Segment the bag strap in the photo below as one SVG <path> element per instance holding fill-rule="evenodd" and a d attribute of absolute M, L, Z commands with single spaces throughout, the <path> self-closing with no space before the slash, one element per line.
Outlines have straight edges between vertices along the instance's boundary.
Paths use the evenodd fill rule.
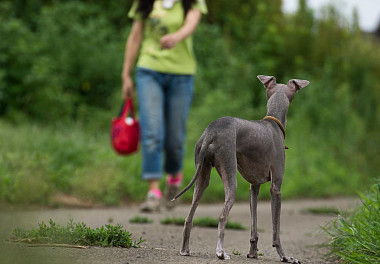
<path fill-rule="evenodd" d="M 121 115 L 121 116 L 124 120 L 127 116 L 135 117 L 135 113 L 132 99 L 131 98 L 127 98 L 125 101 Z"/>

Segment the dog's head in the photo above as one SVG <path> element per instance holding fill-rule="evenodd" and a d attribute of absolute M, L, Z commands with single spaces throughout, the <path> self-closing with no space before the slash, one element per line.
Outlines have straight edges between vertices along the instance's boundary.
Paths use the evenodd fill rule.
<path fill-rule="evenodd" d="M 296 92 L 301 89 L 307 86 L 310 82 L 306 80 L 293 79 L 289 80 L 288 84 L 287 85 L 283 84 L 277 84 L 276 82 L 276 78 L 272 76 L 258 75 L 257 77 L 263 84 L 267 90 L 267 99 L 269 100 L 270 97 L 276 93 L 280 92 L 285 94 L 289 101 L 290 102 L 291 102 Z"/>

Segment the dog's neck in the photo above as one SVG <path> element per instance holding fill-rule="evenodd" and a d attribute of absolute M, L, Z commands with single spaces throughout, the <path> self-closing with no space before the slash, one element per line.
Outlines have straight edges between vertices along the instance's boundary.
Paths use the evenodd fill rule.
<path fill-rule="evenodd" d="M 289 101 L 284 93 L 276 93 L 270 97 L 267 103 L 267 116 L 272 116 L 276 118 L 281 121 L 282 124 L 285 128 L 286 124 L 286 117 L 289 105 Z"/>

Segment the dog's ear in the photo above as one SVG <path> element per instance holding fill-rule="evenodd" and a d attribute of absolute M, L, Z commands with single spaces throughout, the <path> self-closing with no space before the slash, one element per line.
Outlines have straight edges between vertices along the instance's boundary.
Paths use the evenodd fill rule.
<path fill-rule="evenodd" d="M 306 80 L 292 79 L 291 81 L 290 79 L 287 85 L 294 93 L 303 88 L 309 85 L 310 82 Z"/>
<path fill-rule="evenodd" d="M 276 84 L 276 78 L 272 76 L 258 75 L 257 77 L 263 84 L 267 89 L 269 89 L 273 88 Z"/>

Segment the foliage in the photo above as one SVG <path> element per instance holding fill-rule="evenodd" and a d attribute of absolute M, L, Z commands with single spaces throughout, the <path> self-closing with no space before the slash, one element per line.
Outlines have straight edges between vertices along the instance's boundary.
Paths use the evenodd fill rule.
<path fill-rule="evenodd" d="M 345 263 L 369 264 L 376 263 L 380 263 L 380 184 L 376 184 L 371 189 L 369 193 L 365 195 L 361 195 L 362 204 L 355 212 L 352 216 L 346 217 L 339 217 L 333 224 L 331 228 L 326 229 L 332 239 L 330 243 L 332 253 L 336 255 Z"/>
<path fill-rule="evenodd" d="M 274 75 L 280 83 L 292 78 L 308 79 L 312 84 L 297 94 L 289 110 L 286 143 L 291 149 L 287 150 L 286 172 L 282 190 L 284 198 L 305 197 L 321 197 L 352 194 L 365 188 L 380 169 L 379 135 L 380 125 L 380 48 L 378 40 L 360 32 L 355 21 L 346 21 L 334 7 L 326 7 L 318 18 L 303 0 L 299 0 L 299 9 L 295 14 L 287 15 L 281 12 L 281 0 L 272 1 L 269 6 L 265 0 L 237 1 L 208 1 L 210 14 L 194 35 L 195 48 L 198 64 L 194 102 L 189 121 L 185 167 L 185 183 L 194 175 L 193 147 L 209 122 L 223 116 L 234 116 L 247 119 L 261 119 L 265 114 L 266 99 L 263 86 L 255 79 L 258 74 Z M 111 2 L 102 0 L 61 1 L 42 0 L 4 0 L 0 4 L 0 138 L 4 139 L 0 145 L 0 200 L 12 203 L 36 203 L 49 204 L 49 197 L 57 191 L 80 196 L 107 204 L 116 204 L 123 199 L 141 201 L 147 188 L 140 180 L 141 157 L 137 156 L 122 158 L 115 155 L 110 148 L 108 131 L 111 117 L 117 113 L 120 100 L 120 75 L 123 57 L 123 50 L 130 23 L 125 16 L 132 0 Z M 210 186 L 204 194 L 204 201 L 215 202 L 224 200 L 223 185 L 213 170 Z M 238 187 L 246 190 L 237 193 L 237 200 L 248 199 L 248 184 L 238 176 Z M 263 185 L 260 198 L 269 198 L 269 185 Z M 192 195 L 188 191 L 183 199 L 189 201 Z"/>
<path fill-rule="evenodd" d="M 38 228 L 29 230 L 25 230 L 18 228 L 14 230 L 12 240 L 17 242 L 18 241 L 30 243 L 57 244 L 64 244 L 88 246 L 115 247 L 124 247 L 122 248 L 138 247 L 143 240 L 135 241 L 131 237 L 131 233 L 125 231 L 121 225 L 110 225 L 110 224 L 94 229 L 87 226 L 83 223 L 74 223 L 71 219 L 66 226 L 61 226 L 50 219 L 48 225 L 43 222 L 38 225 Z"/>
<path fill-rule="evenodd" d="M 218 223 L 219 223 L 218 219 L 209 217 L 202 217 L 198 218 L 193 219 L 193 226 L 204 227 L 218 227 Z M 185 220 L 186 219 L 182 218 L 170 217 L 172 218 L 165 218 L 161 220 L 161 224 L 168 225 L 184 225 Z M 246 229 L 243 225 L 237 222 L 228 221 L 226 225 L 226 229 L 244 230 Z"/>
<path fill-rule="evenodd" d="M 13 111 L 21 111 L 36 119 L 51 121 L 57 118 L 66 119 L 86 118 L 93 107 L 102 108 L 108 108 L 111 103 L 112 88 L 118 85 L 118 74 L 121 70 L 121 62 L 121 56 L 123 44 L 120 36 L 107 21 L 106 17 L 101 15 L 101 10 L 95 6 L 88 6 L 82 3 L 69 1 L 64 3 L 42 8 L 36 22 L 38 30 L 33 31 L 20 20 L 14 17 L 0 17 L 1 24 L 0 33 L 2 37 L 1 53 L 0 64 L 7 70 L 1 73 L 0 100 L 2 112 L 12 115 Z M 3 14 L 10 14 L 10 6 L 5 1 L 0 7 Z"/>
<path fill-rule="evenodd" d="M 36 23 L 36 18 L 40 13 L 42 8 L 49 6 L 60 4 L 68 1 L 52 0 L 13 0 L 9 2 L 13 15 L 28 24 L 33 28 L 37 27 Z M 80 0 L 88 6 L 93 6 L 95 5 L 101 8 L 103 14 L 107 16 L 107 20 L 108 20 L 116 27 L 121 29 L 124 25 L 127 19 L 125 15 L 128 11 L 132 3 L 132 0 L 123 0 L 115 2 L 111 2 L 106 0 Z"/>

